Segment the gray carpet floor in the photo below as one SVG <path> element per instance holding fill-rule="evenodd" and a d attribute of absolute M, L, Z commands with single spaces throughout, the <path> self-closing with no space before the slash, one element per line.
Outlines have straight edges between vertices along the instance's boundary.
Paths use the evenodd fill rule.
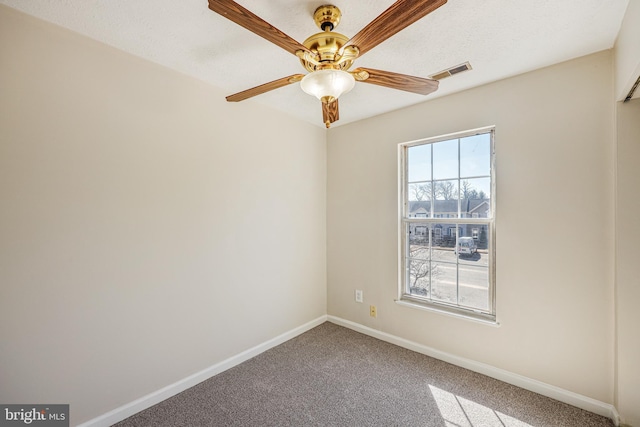
<path fill-rule="evenodd" d="M 119 423 L 118 427 L 143 426 L 421 426 L 464 427 L 539 427 L 544 426 L 579 427 L 614 426 L 609 419 L 421 354 L 416 353 L 327 322 L 313 329 Z"/>

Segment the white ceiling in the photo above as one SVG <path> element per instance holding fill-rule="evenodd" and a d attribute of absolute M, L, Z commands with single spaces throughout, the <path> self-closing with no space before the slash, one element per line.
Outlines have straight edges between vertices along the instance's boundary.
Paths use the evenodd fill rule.
<path fill-rule="evenodd" d="M 340 97 L 340 120 L 332 126 L 348 123 L 539 68 L 613 47 L 629 0 L 450 0 L 444 6 L 392 37 L 358 59 L 354 65 L 424 77 L 467 61 L 471 62 L 472 70 L 441 81 L 437 92 L 426 97 L 358 82 L 353 91 Z M 1 0 L 3 4 L 207 82 L 220 88 L 228 95 L 289 75 L 304 72 L 298 58 L 209 10 L 206 0 Z M 319 31 L 312 19 L 313 10 L 328 0 L 235 0 L 239 3 L 299 42 Z M 244 101 L 262 103 L 322 127 L 321 102 L 302 92 L 297 83 Z M 395 0 L 334 0 L 344 15 L 336 31 L 350 37 L 390 6 Z"/>

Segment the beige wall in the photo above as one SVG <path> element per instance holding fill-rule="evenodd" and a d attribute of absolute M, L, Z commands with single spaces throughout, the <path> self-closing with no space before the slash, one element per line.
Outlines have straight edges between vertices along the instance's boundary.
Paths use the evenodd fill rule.
<path fill-rule="evenodd" d="M 326 131 L 252 104 L 227 104 L 222 93 L 201 82 L 0 6 L 0 403 L 71 403 L 72 424 L 86 421 L 286 332 L 326 313 Z"/>
<path fill-rule="evenodd" d="M 614 248 L 612 54 L 603 52 L 331 130 L 328 139 L 328 313 L 391 334 L 462 357 L 484 363 L 608 403 L 613 403 L 613 294 Z M 453 317 L 397 305 L 398 190 L 397 143 L 486 126 L 496 125 L 497 227 L 497 313 L 499 328 Z M 354 289 L 364 289 L 365 304 L 354 303 Z M 369 304 L 378 306 L 378 318 L 368 317 Z"/>
<path fill-rule="evenodd" d="M 640 156 L 640 98 L 626 103 L 617 103 L 617 176 L 616 237 L 617 349 L 617 382 L 616 405 L 625 423 L 640 427 L 640 311 L 637 307 L 640 302 L 640 266 L 638 259 L 640 252 L 640 226 L 637 215 L 640 211 L 640 199 L 638 195 L 638 187 L 640 183 L 640 171 L 638 167 Z"/>
<path fill-rule="evenodd" d="M 633 212 L 638 212 L 637 200 L 624 196 L 636 192 L 640 115 L 637 101 L 617 106 L 617 199 L 614 203 L 614 61 L 610 52 L 596 54 L 367 120 L 326 131 L 250 103 L 227 104 L 222 93 L 208 85 L 0 6 L 0 403 L 71 402 L 73 424 L 89 420 L 327 313 L 454 354 L 561 387 L 617 406 L 625 422 L 640 426 L 638 314 L 636 243 L 640 238 Z M 496 124 L 497 168 L 497 300 L 499 328 L 397 305 L 397 143 Z M 365 304 L 355 304 L 353 290 L 364 289 Z M 379 306 L 376 320 L 368 316 L 369 303 Z M 614 313 L 614 272 L 616 276 L 617 309 Z M 614 242 L 614 205 L 617 211 Z"/>

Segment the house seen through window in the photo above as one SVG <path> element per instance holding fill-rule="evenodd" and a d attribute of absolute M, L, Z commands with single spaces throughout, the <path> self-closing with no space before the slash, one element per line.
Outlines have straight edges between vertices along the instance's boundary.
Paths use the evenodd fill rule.
<path fill-rule="evenodd" d="M 402 192 L 401 207 L 400 300 L 442 310 L 495 321 L 494 220 L 495 215 L 494 176 L 494 128 L 485 128 L 453 135 L 400 144 L 401 170 L 400 176 Z"/>

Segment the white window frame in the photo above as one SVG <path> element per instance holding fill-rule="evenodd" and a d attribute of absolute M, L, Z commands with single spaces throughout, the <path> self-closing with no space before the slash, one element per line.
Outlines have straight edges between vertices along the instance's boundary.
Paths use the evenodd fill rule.
<path fill-rule="evenodd" d="M 398 297 L 396 301 L 401 304 L 448 314 L 452 314 L 496 324 L 496 320 L 495 243 L 496 193 L 495 166 L 495 126 L 490 126 L 482 128 L 403 143 L 399 144 L 399 242 Z M 488 292 L 488 302 L 489 308 L 485 310 L 467 307 L 457 304 L 439 301 L 409 293 L 408 289 L 407 254 L 408 249 L 407 232 L 412 224 L 426 225 L 435 232 L 426 234 L 435 240 L 438 229 L 433 226 L 442 222 L 438 215 L 433 212 L 428 218 L 409 218 L 408 171 L 407 153 L 410 147 L 429 144 L 486 133 L 490 134 L 490 176 L 491 182 L 490 215 L 486 218 L 478 218 L 475 214 L 473 218 L 462 218 L 459 201 L 458 218 L 447 218 L 445 223 L 459 226 L 473 224 L 486 225 L 488 230 Z M 432 212 L 434 208 L 432 203 Z"/>

